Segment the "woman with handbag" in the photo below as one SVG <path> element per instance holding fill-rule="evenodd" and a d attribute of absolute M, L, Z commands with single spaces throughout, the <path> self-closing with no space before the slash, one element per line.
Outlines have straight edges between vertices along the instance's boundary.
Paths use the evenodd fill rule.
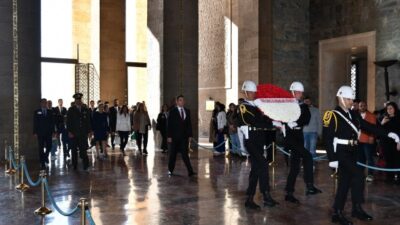
<path fill-rule="evenodd" d="M 120 149 L 123 156 L 125 156 L 125 148 L 128 141 L 128 137 L 131 129 L 131 124 L 129 112 L 127 105 L 123 105 L 119 113 L 117 113 L 116 130 L 118 132 L 120 139 Z"/>
<path fill-rule="evenodd" d="M 140 154 L 142 154 L 142 142 L 143 144 L 143 154 L 147 155 L 148 154 L 147 150 L 148 134 L 148 130 L 150 129 L 151 125 L 149 116 L 144 104 L 145 103 L 139 103 L 138 109 L 134 116 L 133 128 L 136 134 L 137 138 L 137 144 Z"/>

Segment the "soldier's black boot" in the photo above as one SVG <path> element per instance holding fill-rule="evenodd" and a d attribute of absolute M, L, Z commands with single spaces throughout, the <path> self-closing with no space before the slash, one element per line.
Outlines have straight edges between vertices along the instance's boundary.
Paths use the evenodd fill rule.
<path fill-rule="evenodd" d="M 373 220 L 373 218 L 372 216 L 368 214 L 362 209 L 361 204 L 354 204 L 353 206 L 352 213 L 352 217 L 354 217 L 361 220 L 369 221 Z"/>
<path fill-rule="evenodd" d="M 300 202 L 299 200 L 294 197 L 292 192 L 287 192 L 286 196 L 285 197 L 285 201 L 291 202 L 292 203 L 299 204 Z"/>
<path fill-rule="evenodd" d="M 260 206 L 255 203 L 253 199 L 253 197 L 255 196 L 249 195 L 245 203 L 245 207 L 249 209 L 253 209 L 258 210 L 260 209 Z"/>
<path fill-rule="evenodd" d="M 311 183 L 307 183 L 306 186 L 306 195 L 313 195 L 318 194 L 323 192 L 317 188 Z"/>
<path fill-rule="evenodd" d="M 332 222 L 334 223 L 338 223 L 342 225 L 353 225 L 352 221 L 349 221 L 344 215 L 342 210 L 339 210 L 335 209 L 333 214 L 332 217 Z"/>
<path fill-rule="evenodd" d="M 269 192 L 264 192 L 263 195 L 264 206 L 273 207 L 276 205 L 280 204 L 272 198 Z"/>

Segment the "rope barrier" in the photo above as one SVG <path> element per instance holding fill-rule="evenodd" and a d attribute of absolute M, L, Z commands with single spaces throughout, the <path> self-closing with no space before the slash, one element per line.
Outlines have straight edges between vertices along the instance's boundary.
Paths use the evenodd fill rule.
<path fill-rule="evenodd" d="M 91 212 L 87 209 L 86 211 L 85 209 L 86 216 L 90 224 L 91 225 L 96 225 L 92 217 Z"/>
<path fill-rule="evenodd" d="M 356 163 L 360 166 L 362 166 L 366 168 L 379 171 L 392 172 L 400 172 L 400 168 L 385 168 L 370 166 L 360 162 L 358 162 Z"/>
<path fill-rule="evenodd" d="M 42 180 L 40 176 L 36 182 L 33 182 L 30 175 L 29 175 L 26 163 L 24 163 L 23 162 L 22 167 L 24 171 L 25 177 L 26 177 L 29 184 L 29 185 L 34 186 L 38 186 L 41 182 Z"/>
<path fill-rule="evenodd" d="M 45 178 L 41 181 L 44 182 L 45 188 L 48 196 L 54 208 L 62 215 L 66 216 L 70 216 L 77 212 L 79 208 L 77 206 L 73 209 L 68 212 L 61 210 L 55 201 L 49 189 L 47 179 Z"/>
<path fill-rule="evenodd" d="M 226 143 L 226 140 L 225 140 L 221 143 L 218 145 L 214 147 L 210 147 L 201 145 L 193 139 L 191 140 L 199 147 L 206 149 L 211 149 L 216 150 L 216 148 L 220 147 Z"/>
<path fill-rule="evenodd" d="M 21 164 L 17 164 L 15 161 L 14 157 L 13 150 L 12 151 L 11 147 L 9 147 L 9 157 L 12 163 L 12 165 L 14 168 L 14 169 L 18 171 L 21 167 Z"/>

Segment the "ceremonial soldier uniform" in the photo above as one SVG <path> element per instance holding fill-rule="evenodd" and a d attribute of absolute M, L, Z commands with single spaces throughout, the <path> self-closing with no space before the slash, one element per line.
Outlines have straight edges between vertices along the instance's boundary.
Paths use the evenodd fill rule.
<path fill-rule="evenodd" d="M 79 150 L 79 155 L 83 162 L 83 169 L 86 170 L 89 166 L 89 160 L 87 155 L 88 141 L 88 135 L 91 131 L 90 118 L 90 113 L 88 109 L 81 104 L 76 104 L 70 108 L 67 113 L 67 128 L 72 146 L 72 162 L 75 170 L 77 167 L 78 158 L 77 160 L 78 148 Z M 78 93 L 73 96 L 78 102 L 82 98 L 82 94 Z"/>
<path fill-rule="evenodd" d="M 259 108 L 254 105 L 253 101 L 249 100 L 246 100 L 239 105 L 240 114 L 238 117 L 238 125 L 244 134 L 244 144 L 250 156 L 251 164 L 251 169 L 249 177 L 249 185 L 247 191 L 248 198 L 245 205 L 247 208 L 257 209 L 260 207 L 252 201 L 256 191 L 257 183 L 259 180 L 259 185 L 260 191 L 263 195 L 264 205 L 271 207 L 275 206 L 277 202 L 273 200 L 270 195 L 268 163 L 267 159 L 264 156 L 265 134 L 266 130 L 272 128 L 272 120 L 263 114 Z M 256 85 L 251 81 L 245 81 L 242 88 L 243 91 L 247 91 L 256 92 Z"/>
<path fill-rule="evenodd" d="M 300 116 L 297 121 L 287 123 L 285 128 L 286 132 L 284 143 L 286 149 L 291 150 L 290 161 L 290 170 L 287 179 L 287 184 L 285 189 L 287 193 L 284 200 L 294 203 L 300 203 L 293 195 L 296 179 L 300 171 L 300 161 L 301 157 L 303 160 L 304 176 L 304 180 L 306 184 L 306 195 L 315 194 L 321 193 L 321 191 L 314 187 L 313 168 L 313 161 L 311 153 L 304 147 L 304 142 L 303 127 L 309 123 L 311 116 L 308 106 L 301 102 L 300 101 L 300 106 L 301 112 Z M 304 86 L 299 82 L 293 82 L 290 88 L 290 91 L 295 92 L 304 92 Z"/>
<path fill-rule="evenodd" d="M 343 211 L 348 191 L 351 187 L 353 208 L 352 212 L 352 216 L 362 220 L 370 220 L 374 219 L 361 208 L 361 204 L 364 200 L 364 175 L 363 168 L 357 165 L 358 138 L 361 129 L 379 136 L 388 136 L 395 139 L 397 135 L 393 133 L 389 134 L 384 130 L 362 119 L 359 113 L 353 111 L 345 108 L 345 106 L 337 106 L 334 110 L 325 112 L 323 119 L 323 136 L 327 151 L 328 157 L 330 162 L 329 166 L 338 168 L 338 186 L 333 207 L 334 211 L 332 222 L 349 225 L 353 223 L 343 216 Z M 337 96 L 341 98 L 342 104 L 345 105 L 343 98 L 350 99 L 354 99 L 354 92 L 349 86 L 342 86 L 339 90 Z M 352 105 L 349 102 L 349 107 Z"/>

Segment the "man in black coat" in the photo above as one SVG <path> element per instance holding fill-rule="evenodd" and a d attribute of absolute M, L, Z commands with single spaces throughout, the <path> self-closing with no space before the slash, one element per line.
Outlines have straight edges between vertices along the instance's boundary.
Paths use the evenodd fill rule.
<path fill-rule="evenodd" d="M 169 175 L 173 175 L 174 167 L 175 169 L 176 156 L 179 151 L 187 168 L 189 177 L 197 174 L 193 171 L 188 154 L 189 143 L 192 137 L 192 129 L 190 113 L 189 109 L 183 108 L 185 103 L 183 94 L 176 97 L 176 107 L 170 110 L 168 119 L 167 132 L 167 140 L 171 145 L 170 153 L 169 157 L 168 170 Z"/>
<path fill-rule="evenodd" d="M 67 127 L 69 139 L 71 142 L 72 148 L 72 161 L 74 169 L 77 169 L 78 157 L 77 159 L 78 153 L 79 149 L 79 155 L 83 162 L 83 169 L 87 170 L 89 166 L 89 160 L 87 155 L 88 143 L 88 136 L 91 136 L 90 113 L 87 107 L 83 106 L 81 99 L 83 95 L 81 93 L 77 93 L 72 96 L 75 98 L 75 105 L 68 109 L 67 116 Z"/>
<path fill-rule="evenodd" d="M 116 149 L 115 148 L 115 141 L 114 143 L 115 137 L 116 127 L 117 113 L 118 113 L 120 109 L 119 105 L 119 101 L 118 99 L 114 99 L 114 106 L 112 106 L 109 110 L 109 122 L 111 134 L 111 140 L 112 150 Z"/>
<path fill-rule="evenodd" d="M 38 138 L 38 149 L 41 168 L 44 169 L 46 168 L 46 164 L 49 163 L 48 157 L 51 150 L 52 142 L 52 135 L 56 132 L 54 119 L 52 113 L 52 111 L 47 108 L 47 99 L 43 98 L 40 102 L 40 108 L 34 111 L 33 131 L 33 135 Z"/>
<path fill-rule="evenodd" d="M 61 135 L 61 140 L 60 142 L 60 137 L 58 136 L 59 143 L 61 143 L 62 141 L 64 155 L 64 159 L 67 157 L 69 157 L 68 146 L 67 148 L 68 140 L 68 133 L 65 126 L 65 122 L 67 114 L 67 110 L 63 105 L 63 99 L 58 99 L 58 106 L 53 108 L 54 111 L 56 115 L 56 121 L 55 121 L 57 129 L 58 135 Z"/>

